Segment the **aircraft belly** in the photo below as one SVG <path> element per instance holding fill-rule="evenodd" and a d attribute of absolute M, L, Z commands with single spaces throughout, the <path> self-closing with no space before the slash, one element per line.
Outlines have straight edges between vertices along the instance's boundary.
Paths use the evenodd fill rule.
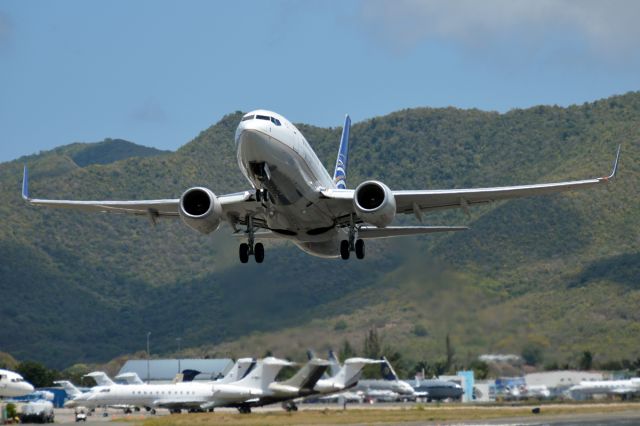
<path fill-rule="evenodd" d="M 307 164 L 294 149 L 272 137 L 260 132 L 243 132 L 239 139 L 238 148 L 238 160 L 246 176 L 257 189 L 266 189 L 273 202 L 269 206 L 265 218 L 268 228 L 275 230 L 283 230 L 294 232 L 296 237 L 316 241 L 327 240 L 331 236 L 323 237 L 319 235 L 311 236 L 306 235 L 308 230 L 315 229 L 331 228 L 334 224 L 333 219 L 327 211 L 322 209 L 318 204 L 320 183 L 315 179 Z"/>

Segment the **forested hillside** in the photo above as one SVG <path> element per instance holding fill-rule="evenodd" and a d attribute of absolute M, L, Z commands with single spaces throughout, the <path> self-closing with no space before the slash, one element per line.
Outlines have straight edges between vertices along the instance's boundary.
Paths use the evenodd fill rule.
<path fill-rule="evenodd" d="M 617 145 L 623 144 L 619 176 L 608 188 L 503 202 L 471 210 L 469 217 L 457 211 L 426 215 L 425 224 L 466 224 L 473 229 L 463 233 L 369 242 L 365 261 L 324 260 L 310 257 L 288 243 L 267 243 L 266 263 L 241 265 L 237 259 L 237 241 L 225 226 L 213 235 L 201 236 L 176 220 L 164 220 L 153 226 L 145 219 L 28 207 L 19 198 L 23 163 L 30 165 L 32 196 L 70 199 L 177 198 L 188 186 L 203 185 L 220 194 L 248 188 L 237 167 L 233 135 L 242 113 L 230 114 L 177 151 L 149 156 L 115 154 L 114 140 L 80 154 L 75 144 L 1 164 L 0 294 L 13 300 L 0 311 L 0 349 L 21 360 L 32 359 L 60 368 L 82 361 L 104 361 L 145 348 L 147 331 L 151 331 L 152 353 L 174 352 L 177 336 L 192 354 L 262 355 L 267 349 L 281 355 L 294 355 L 311 345 L 320 350 L 341 345 L 345 339 L 358 344 L 368 329 L 376 327 L 387 343 L 414 361 L 442 356 L 444 338 L 449 333 L 461 362 L 490 351 L 518 352 L 532 342 L 543 348 L 547 361 L 565 362 L 584 350 L 593 351 L 599 359 L 637 357 L 640 332 L 640 201 L 640 92 L 567 108 L 543 106 L 501 114 L 474 110 L 420 108 L 405 110 L 353 125 L 348 184 L 353 187 L 366 178 L 380 179 L 393 189 L 495 186 L 602 176 L 609 173 Z M 327 129 L 300 124 L 300 128 L 329 170 L 334 162 L 341 128 Z M 410 224 L 416 219 L 408 216 L 399 220 Z"/>

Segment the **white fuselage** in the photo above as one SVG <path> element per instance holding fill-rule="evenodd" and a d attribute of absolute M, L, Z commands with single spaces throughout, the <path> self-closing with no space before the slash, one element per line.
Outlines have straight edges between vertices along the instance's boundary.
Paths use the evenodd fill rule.
<path fill-rule="evenodd" d="M 319 203 L 321 189 L 336 188 L 333 180 L 300 131 L 284 117 L 273 112 L 262 110 L 258 110 L 246 114 L 236 130 L 235 141 L 237 149 L 237 159 L 242 172 L 255 188 L 267 190 L 273 202 L 268 204 L 266 217 L 267 227 L 281 236 L 290 239 L 302 249 L 317 256 L 330 257 L 337 257 L 339 241 L 345 238 L 343 231 L 335 227 L 334 217 L 325 203 Z"/>
<path fill-rule="evenodd" d="M 612 380 L 590 381 L 583 381 L 578 385 L 572 387 L 568 390 L 571 393 L 590 395 L 595 394 L 618 394 L 622 395 L 627 394 L 640 394 L 640 378 L 633 378 L 626 380 Z"/>
<path fill-rule="evenodd" d="M 354 389 L 355 390 L 363 391 L 366 394 L 373 393 L 379 391 L 390 391 L 402 395 L 414 395 L 414 390 L 412 386 L 406 382 L 401 380 L 388 380 L 378 379 L 376 380 L 360 380 Z"/>
<path fill-rule="evenodd" d="M 25 381 L 22 376 L 14 372 L 8 370 L 0 369 L 0 397 L 12 397 L 23 396 L 33 392 L 34 388 L 31 384 Z"/>
<path fill-rule="evenodd" d="M 117 384 L 109 386 L 97 386 L 71 400 L 66 407 L 82 406 L 90 408 L 110 406 L 132 406 L 152 408 L 165 405 L 189 403 L 195 406 L 209 401 L 213 395 L 212 384 L 185 382 L 187 383 L 121 385 Z"/>

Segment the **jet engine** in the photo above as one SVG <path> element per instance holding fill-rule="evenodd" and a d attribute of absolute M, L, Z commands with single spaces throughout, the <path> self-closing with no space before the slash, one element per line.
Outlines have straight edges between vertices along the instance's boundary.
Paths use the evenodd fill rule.
<path fill-rule="evenodd" d="M 222 207 L 217 197 L 211 190 L 201 187 L 194 187 L 185 191 L 180 198 L 179 209 L 180 217 L 187 226 L 204 234 L 210 233 L 216 230 L 220 225 L 222 218 Z"/>
<path fill-rule="evenodd" d="M 356 188 L 354 195 L 354 206 L 357 214 L 364 222 L 372 224 L 378 227 L 385 227 L 393 221 L 396 211 L 396 203 L 394 195 L 388 187 L 381 182 L 372 180 L 363 182 Z"/>

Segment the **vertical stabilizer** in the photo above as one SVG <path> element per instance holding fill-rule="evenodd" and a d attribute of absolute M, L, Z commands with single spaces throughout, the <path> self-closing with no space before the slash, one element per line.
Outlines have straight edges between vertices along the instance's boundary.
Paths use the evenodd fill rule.
<path fill-rule="evenodd" d="M 63 387 L 69 398 L 70 399 L 72 399 L 81 394 L 82 392 L 69 381 L 55 381 L 54 383 L 59 385 Z"/>
<path fill-rule="evenodd" d="M 293 363 L 272 357 L 268 357 L 261 360 L 257 361 L 255 368 L 252 369 L 250 373 L 240 380 L 233 383 L 233 385 L 242 386 L 262 390 L 266 390 L 269 384 L 274 381 L 277 375 L 283 367 L 287 366 L 296 365 Z"/>
<path fill-rule="evenodd" d="M 398 377 L 393 368 L 387 359 L 384 356 L 381 358 L 383 362 L 384 361 L 381 365 L 381 373 L 384 380 L 392 381 L 396 381 L 399 380 Z"/>
<path fill-rule="evenodd" d="M 93 378 L 98 386 L 111 386 L 115 384 L 108 376 L 107 374 L 101 371 L 96 371 L 85 375 L 84 377 L 89 377 Z"/>
<path fill-rule="evenodd" d="M 329 350 L 329 355 L 328 359 L 330 364 L 329 369 L 331 376 L 334 377 L 340 372 L 341 366 L 339 361 L 337 357 L 332 349 Z"/>
<path fill-rule="evenodd" d="M 249 371 L 255 366 L 256 360 L 251 358 L 239 358 L 234 365 L 230 371 L 222 378 L 216 381 L 218 383 L 231 383 L 235 382 L 244 378 Z"/>
<path fill-rule="evenodd" d="M 319 380 L 326 370 L 329 364 L 328 362 L 317 358 L 313 358 L 307 363 L 293 376 L 288 380 L 278 383 L 282 385 L 298 388 L 300 393 L 301 392 L 312 390 L 318 380 Z"/>
<path fill-rule="evenodd" d="M 351 121 L 349 115 L 346 115 L 339 148 L 333 179 L 334 183 L 338 189 L 347 189 L 346 182 L 348 162 L 349 136 Z"/>

